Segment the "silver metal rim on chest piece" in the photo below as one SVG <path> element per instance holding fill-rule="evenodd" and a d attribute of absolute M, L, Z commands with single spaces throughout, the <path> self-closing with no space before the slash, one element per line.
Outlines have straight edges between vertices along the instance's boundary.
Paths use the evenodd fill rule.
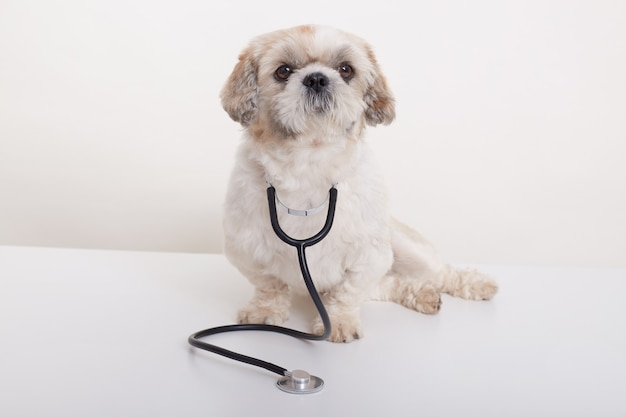
<path fill-rule="evenodd" d="M 276 384 L 279 389 L 286 392 L 296 394 L 306 394 L 318 392 L 323 388 L 324 383 L 321 378 L 311 375 L 307 372 L 302 370 L 295 370 L 284 376 L 279 379 Z"/>

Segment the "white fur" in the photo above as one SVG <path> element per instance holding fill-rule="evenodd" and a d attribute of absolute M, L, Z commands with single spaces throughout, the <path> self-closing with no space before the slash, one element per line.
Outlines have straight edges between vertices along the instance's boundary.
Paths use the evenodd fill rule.
<path fill-rule="evenodd" d="M 476 271 L 462 271 L 445 264 L 426 241 L 414 231 L 391 218 L 388 211 L 385 187 L 363 135 L 365 126 L 391 122 L 395 116 L 393 99 L 370 47 L 358 37 L 330 28 L 315 26 L 304 26 L 266 34 L 254 39 L 242 54 L 222 93 L 222 101 L 226 111 L 246 128 L 229 184 L 224 213 L 225 252 L 228 258 L 255 286 L 255 294 L 248 306 L 240 311 L 239 322 L 281 324 L 289 317 L 290 292 L 305 292 L 295 249 L 279 240 L 271 228 L 266 193 L 266 177 L 271 180 L 281 201 L 291 208 L 304 209 L 316 207 L 325 200 L 332 184 L 337 184 L 338 200 L 334 224 L 330 233 L 321 243 L 307 249 L 308 264 L 317 289 L 322 295 L 332 323 L 331 341 L 346 342 L 362 336 L 359 309 L 364 301 L 372 299 L 393 301 L 425 313 L 437 313 L 441 302 L 440 293 L 444 292 L 470 299 L 490 299 L 498 289 L 492 279 Z M 286 232 L 297 239 L 317 234 L 325 220 L 325 210 L 311 217 L 293 217 L 279 210 L 279 222 Z M 324 105 L 302 83 L 310 73 L 322 73 L 329 79 Z M 295 70 L 286 82 L 275 79 L 274 71 L 286 63 Z M 346 83 L 336 68 L 345 62 L 354 67 L 354 77 Z M 321 321 L 314 322 L 314 332 L 323 333 Z"/>

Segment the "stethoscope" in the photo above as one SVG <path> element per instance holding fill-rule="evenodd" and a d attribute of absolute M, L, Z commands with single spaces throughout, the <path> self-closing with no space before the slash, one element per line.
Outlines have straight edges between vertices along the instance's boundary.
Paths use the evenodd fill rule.
<path fill-rule="evenodd" d="M 327 236 L 332 226 L 334 217 L 337 197 L 337 190 L 334 185 L 330 188 L 328 196 L 328 208 L 327 217 L 324 225 L 318 233 L 308 239 L 294 239 L 283 231 L 278 221 L 277 210 L 277 203 L 290 214 L 300 216 L 308 216 L 321 210 L 325 202 L 316 209 L 306 210 L 295 210 L 287 208 L 277 197 L 275 189 L 268 180 L 267 196 L 269 207 L 270 219 L 273 230 L 282 241 L 296 248 L 301 272 L 308 291 L 315 305 L 323 323 L 324 331 L 320 336 L 274 325 L 260 324 L 241 324 L 220 326 L 200 331 L 189 336 L 188 341 L 192 346 L 212 352 L 231 359 L 266 369 L 281 376 L 276 383 L 278 388 L 288 393 L 303 394 L 317 392 L 323 388 L 324 383 L 322 379 L 302 370 L 296 370 L 290 371 L 277 365 L 255 358 L 237 353 L 199 340 L 201 338 L 221 333 L 236 331 L 270 331 L 284 334 L 301 339 L 321 341 L 330 337 L 331 329 L 330 319 L 310 276 L 306 258 L 305 249 L 318 243 Z"/>

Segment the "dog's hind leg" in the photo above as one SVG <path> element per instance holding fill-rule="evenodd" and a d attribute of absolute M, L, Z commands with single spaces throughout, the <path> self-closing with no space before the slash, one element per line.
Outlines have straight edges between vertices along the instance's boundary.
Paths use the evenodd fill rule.
<path fill-rule="evenodd" d="M 434 314 L 439 311 L 441 304 L 441 291 L 437 274 L 441 267 L 440 259 L 430 244 L 416 232 L 392 218 L 391 229 L 391 241 L 394 260 L 391 270 L 384 276 L 372 293 L 372 300 L 391 301 L 425 314 Z"/>
<path fill-rule="evenodd" d="M 441 302 L 440 292 L 431 282 L 427 281 L 417 280 L 411 277 L 391 273 L 386 275 L 376 288 L 372 295 L 374 300 L 395 302 L 406 307 L 425 314 L 435 314 L 440 310 Z"/>
<path fill-rule="evenodd" d="M 388 299 L 410 307 L 413 302 L 408 300 L 399 293 L 396 297 L 388 292 L 405 290 L 414 293 L 422 288 L 432 288 L 436 291 L 471 300 L 489 300 L 496 294 L 498 288 L 496 282 L 490 277 L 476 270 L 456 268 L 444 262 L 437 253 L 429 242 L 418 233 L 400 222 L 393 220 L 391 231 L 394 260 L 391 272 L 381 282 L 381 288 L 388 288 L 381 292 L 383 296 L 386 292 Z M 416 283 L 404 282 L 408 281 L 416 281 Z M 395 288 L 390 282 L 395 283 Z"/>
<path fill-rule="evenodd" d="M 489 300 L 497 293 L 498 287 L 496 283 L 492 278 L 485 274 L 476 270 L 456 268 L 448 264 L 442 273 L 442 291 L 451 295 L 465 299 L 472 300 Z"/>

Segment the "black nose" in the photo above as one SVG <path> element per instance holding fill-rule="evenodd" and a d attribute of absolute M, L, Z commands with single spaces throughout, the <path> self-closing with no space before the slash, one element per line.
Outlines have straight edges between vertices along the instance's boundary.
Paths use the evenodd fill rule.
<path fill-rule="evenodd" d="M 313 90 L 318 93 L 327 87 L 329 83 L 328 77 L 323 74 L 319 72 L 315 72 L 308 75 L 304 78 L 303 83 L 305 86 Z"/>

